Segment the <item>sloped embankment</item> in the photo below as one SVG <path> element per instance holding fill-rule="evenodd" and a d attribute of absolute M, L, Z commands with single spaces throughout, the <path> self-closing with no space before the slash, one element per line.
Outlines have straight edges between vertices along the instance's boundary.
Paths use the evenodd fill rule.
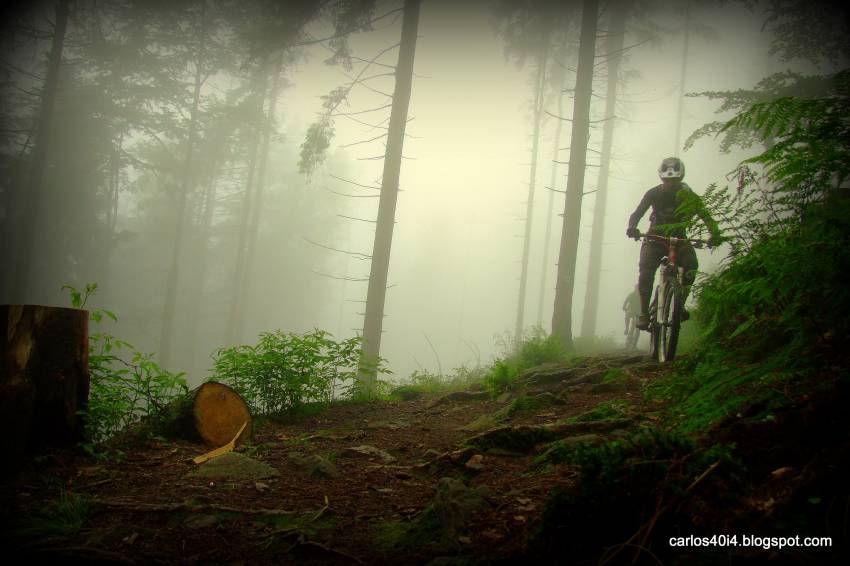
<path fill-rule="evenodd" d="M 31 557 L 70 557 L 113 562 L 421 564 L 431 561 L 509 561 L 524 557 L 540 561 L 645 559 L 651 554 L 671 561 L 709 555 L 669 548 L 664 537 L 764 523 L 776 512 L 783 517 L 816 491 L 827 504 L 823 471 L 841 463 L 846 451 L 828 455 L 810 442 L 809 455 L 767 454 L 766 448 L 746 453 L 732 446 L 759 437 L 744 417 L 724 423 L 703 440 L 686 437 L 666 429 L 671 410 L 662 399 L 645 396 L 646 387 L 669 373 L 669 368 L 646 361 L 644 357 L 612 354 L 533 368 L 497 399 L 479 389 L 437 395 L 411 395 L 397 402 L 341 403 L 299 422 L 265 421 L 255 431 L 254 441 L 223 467 L 213 461 L 199 467 L 190 462 L 204 448 L 182 442 L 154 440 L 143 445 L 123 447 L 123 458 L 103 461 L 63 456 L 48 459 L 2 488 L 6 538 L 16 554 Z M 762 434 L 784 434 L 819 417 L 824 447 L 849 429 L 830 429 L 840 397 L 833 397 L 828 410 L 792 408 Z"/>

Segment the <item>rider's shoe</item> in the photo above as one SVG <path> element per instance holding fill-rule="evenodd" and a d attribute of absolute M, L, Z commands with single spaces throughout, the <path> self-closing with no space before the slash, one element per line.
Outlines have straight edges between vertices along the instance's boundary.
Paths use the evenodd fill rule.
<path fill-rule="evenodd" d="M 641 330 L 647 330 L 649 327 L 649 314 L 641 314 L 638 318 L 636 323 L 636 327 Z"/>
<path fill-rule="evenodd" d="M 681 321 L 685 321 L 689 320 L 690 316 L 689 311 L 683 308 L 681 311 L 680 315 L 680 319 Z"/>

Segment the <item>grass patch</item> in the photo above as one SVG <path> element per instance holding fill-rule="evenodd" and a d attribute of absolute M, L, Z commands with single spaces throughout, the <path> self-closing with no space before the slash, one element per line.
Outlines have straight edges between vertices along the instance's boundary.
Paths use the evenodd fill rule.
<path fill-rule="evenodd" d="M 24 517 L 17 528 L 11 530 L 12 534 L 24 538 L 67 537 L 75 535 L 81 528 L 89 516 L 90 512 L 90 507 L 85 497 L 66 490 L 60 490 L 58 498 L 46 504 L 44 508 L 31 515 Z"/>
<path fill-rule="evenodd" d="M 810 389 L 811 385 L 806 378 L 810 375 L 812 370 L 808 368 L 797 368 L 784 352 L 780 352 L 757 363 L 743 363 L 732 359 L 729 353 L 717 350 L 702 351 L 698 359 L 678 364 L 677 370 L 653 383 L 647 390 L 649 399 L 664 399 L 672 401 L 664 416 L 681 432 L 694 433 L 704 431 L 725 418 L 738 414 L 750 407 L 760 407 L 752 418 L 761 419 L 788 403 L 797 389 Z"/>
<path fill-rule="evenodd" d="M 512 417 L 537 411 L 547 408 L 560 403 L 558 399 L 550 393 L 530 396 L 526 395 L 522 395 L 516 398 L 506 409 L 506 417 Z"/>
<path fill-rule="evenodd" d="M 627 416 L 626 408 L 629 406 L 629 402 L 625 400 L 615 400 L 611 401 L 605 401 L 601 402 L 588 411 L 568 418 L 563 422 L 570 423 L 574 423 L 615 419 Z"/>
<path fill-rule="evenodd" d="M 613 368 L 606 371 L 602 378 L 602 383 L 610 383 L 618 381 L 622 379 L 625 375 L 621 368 Z"/>

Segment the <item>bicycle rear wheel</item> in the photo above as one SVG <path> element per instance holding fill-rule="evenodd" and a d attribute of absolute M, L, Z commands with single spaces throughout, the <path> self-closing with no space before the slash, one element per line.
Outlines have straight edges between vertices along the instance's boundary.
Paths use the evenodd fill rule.
<path fill-rule="evenodd" d="M 661 361 L 666 362 L 672 361 L 675 357 L 681 321 L 682 297 L 681 288 L 676 280 L 672 280 L 665 286 L 663 299 L 659 314 L 660 339 L 659 344 L 659 356 Z"/>

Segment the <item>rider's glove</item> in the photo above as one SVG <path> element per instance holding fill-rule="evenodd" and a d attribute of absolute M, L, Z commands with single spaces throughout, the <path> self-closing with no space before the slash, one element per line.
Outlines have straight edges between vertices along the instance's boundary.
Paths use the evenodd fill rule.
<path fill-rule="evenodd" d="M 630 238 L 637 239 L 639 239 L 640 235 L 640 233 L 637 227 L 628 227 L 626 231 L 626 236 Z"/>

